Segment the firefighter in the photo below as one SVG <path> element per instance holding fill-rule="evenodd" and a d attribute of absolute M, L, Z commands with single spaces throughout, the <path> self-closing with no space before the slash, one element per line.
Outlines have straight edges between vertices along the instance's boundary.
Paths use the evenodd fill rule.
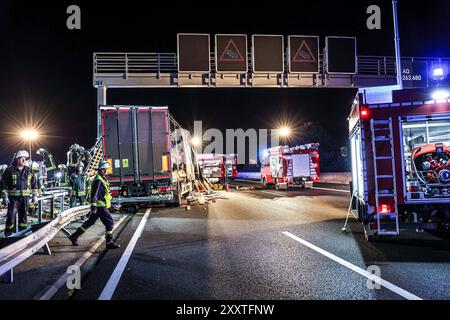
<path fill-rule="evenodd" d="M 76 167 L 77 163 L 84 160 L 84 148 L 80 146 L 77 144 L 72 144 L 67 154 L 67 167 L 69 176 L 76 172 Z"/>
<path fill-rule="evenodd" d="M 68 184 L 68 170 L 66 165 L 62 164 L 61 164 L 59 165 L 58 166 L 59 171 L 56 175 L 57 181 L 57 186 L 67 186 Z"/>
<path fill-rule="evenodd" d="M 98 173 L 95 177 L 92 183 L 90 192 L 91 210 L 88 220 L 81 225 L 69 238 L 74 246 L 78 245 L 77 241 L 80 236 L 100 218 L 101 221 L 104 225 L 106 230 L 105 234 L 106 240 L 106 246 L 109 250 L 121 247 L 113 241 L 112 232 L 114 225 L 114 221 L 108 209 L 110 208 L 112 198 L 109 187 L 109 183 L 106 179 L 107 171 L 111 165 L 106 161 L 101 161 L 97 169 Z"/>
<path fill-rule="evenodd" d="M 76 166 L 77 172 L 73 173 L 70 177 L 69 183 L 71 187 L 70 198 L 70 207 L 74 207 L 78 205 L 76 204 L 82 205 L 85 203 L 88 186 L 88 177 L 87 173 L 83 172 L 84 168 L 84 164 L 80 161 Z"/>
<path fill-rule="evenodd" d="M 38 188 L 38 194 L 41 195 L 43 191 L 44 187 L 41 172 L 41 167 L 39 163 L 35 161 L 34 160 L 31 164 L 31 168 L 33 175 L 34 175 L 37 182 Z"/>
<path fill-rule="evenodd" d="M 4 164 L 2 165 L 0 165 L 0 184 L 2 179 L 3 174 L 8 166 L 9 165 Z"/>
<path fill-rule="evenodd" d="M 43 189 L 44 187 L 42 178 L 41 173 L 41 167 L 38 162 L 34 161 L 32 161 L 31 166 L 31 171 L 35 178 L 38 188 L 38 194 L 42 196 Z M 37 205 L 38 204 L 33 202 L 29 204 L 29 211 L 30 215 L 34 215 L 36 211 Z"/>
<path fill-rule="evenodd" d="M 5 228 L 5 236 L 7 237 L 14 233 L 15 225 L 15 212 L 18 211 L 18 217 L 19 231 L 28 228 L 27 218 L 29 203 L 29 198 L 32 194 L 32 203 L 37 204 L 38 186 L 37 181 L 30 168 L 25 165 L 29 157 L 29 152 L 22 150 L 17 152 L 14 158 L 13 164 L 5 170 L 2 177 L 1 188 L 3 195 L 3 202 L 8 206 L 7 213 L 7 218 Z"/>

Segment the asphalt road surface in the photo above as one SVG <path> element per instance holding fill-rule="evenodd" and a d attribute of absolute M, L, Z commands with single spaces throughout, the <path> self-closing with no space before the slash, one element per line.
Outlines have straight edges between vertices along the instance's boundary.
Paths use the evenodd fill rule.
<path fill-rule="evenodd" d="M 348 206 L 349 193 L 342 190 L 331 190 L 325 185 L 320 189 L 279 191 L 259 189 L 221 192 L 226 199 L 219 199 L 213 204 L 192 206 L 189 211 L 184 208 L 153 208 L 149 210 L 142 210 L 129 221 L 118 236 L 122 247 L 118 250 L 108 250 L 90 274 L 86 276 L 81 289 L 72 294 L 71 299 L 274 299 L 298 300 L 313 299 L 371 300 L 376 299 L 450 299 L 450 241 L 437 239 L 427 234 L 408 233 L 395 240 L 378 243 L 370 243 L 365 240 L 361 226 L 352 217 L 347 235 L 341 233 Z M 250 182 L 236 182 L 242 186 L 251 186 Z"/>

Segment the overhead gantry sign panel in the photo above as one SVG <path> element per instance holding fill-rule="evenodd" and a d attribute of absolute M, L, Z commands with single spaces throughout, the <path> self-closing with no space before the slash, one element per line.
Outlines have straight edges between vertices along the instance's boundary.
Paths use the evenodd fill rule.
<path fill-rule="evenodd" d="M 214 38 L 214 50 L 211 50 L 210 34 L 178 33 L 177 38 L 177 53 L 94 53 L 94 86 L 111 88 L 152 87 L 277 87 L 363 87 L 395 85 L 397 81 L 395 57 L 386 57 L 356 56 L 356 39 L 349 37 L 326 37 L 324 54 L 321 54 L 319 36 L 289 35 L 286 42 L 283 35 L 252 35 L 251 38 L 243 34 L 217 34 Z"/>

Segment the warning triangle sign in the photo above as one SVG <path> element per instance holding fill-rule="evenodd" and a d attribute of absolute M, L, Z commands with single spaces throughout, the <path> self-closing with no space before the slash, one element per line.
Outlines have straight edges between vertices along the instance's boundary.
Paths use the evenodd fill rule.
<path fill-rule="evenodd" d="M 238 48 L 234 42 L 231 38 L 220 56 L 219 61 L 226 62 L 240 62 L 245 61 L 245 60 Z"/>
<path fill-rule="evenodd" d="M 313 63 L 318 62 L 316 58 L 309 47 L 306 41 L 307 40 L 303 40 L 300 45 L 292 60 L 293 62 L 304 63 Z"/>

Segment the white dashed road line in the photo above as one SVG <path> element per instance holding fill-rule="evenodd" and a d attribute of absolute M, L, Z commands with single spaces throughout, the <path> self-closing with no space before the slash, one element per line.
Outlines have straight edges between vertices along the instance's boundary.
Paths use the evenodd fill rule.
<path fill-rule="evenodd" d="M 307 241 L 300 238 L 290 233 L 285 231 L 283 234 L 302 244 L 315 251 L 350 269 L 372 281 L 405 298 L 409 300 L 422 300 L 421 298 L 393 284 L 365 270 L 352 264 L 351 263 L 336 256 L 327 251 L 320 248 Z"/>

